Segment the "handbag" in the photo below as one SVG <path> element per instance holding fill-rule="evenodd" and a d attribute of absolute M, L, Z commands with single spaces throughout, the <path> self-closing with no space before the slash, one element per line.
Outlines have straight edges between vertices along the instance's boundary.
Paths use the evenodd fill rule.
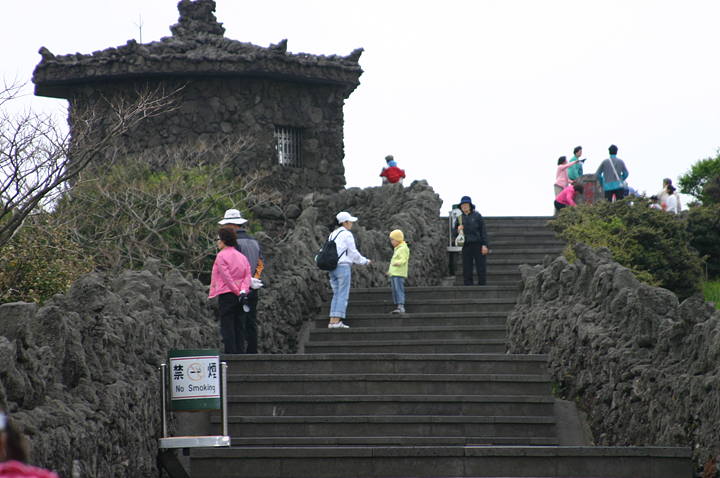
<path fill-rule="evenodd" d="M 465 239 L 464 230 L 461 230 L 455 240 L 455 245 L 460 247 L 464 245 L 465 241 Z M 458 218 L 459 222 L 459 225 L 462 226 L 462 213 Z"/>

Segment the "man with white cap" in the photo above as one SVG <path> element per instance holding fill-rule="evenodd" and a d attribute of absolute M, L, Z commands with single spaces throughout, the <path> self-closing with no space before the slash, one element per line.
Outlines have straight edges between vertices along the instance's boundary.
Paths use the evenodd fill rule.
<path fill-rule="evenodd" d="M 257 240 L 250 236 L 242 225 L 248 222 L 242 216 L 238 209 L 228 209 L 222 221 L 218 221 L 220 225 L 230 225 L 235 226 L 237 238 L 236 249 L 246 257 L 251 267 L 251 289 L 247 296 L 247 306 L 241 313 L 242 335 L 243 339 L 237 346 L 241 353 L 252 354 L 258 354 L 257 306 L 258 302 L 258 290 L 263 285 L 260 279 L 264 266 L 264 261 L 260 245 Z M 245 341 L 247 341 L 247 349 L 245 349 Z"/>

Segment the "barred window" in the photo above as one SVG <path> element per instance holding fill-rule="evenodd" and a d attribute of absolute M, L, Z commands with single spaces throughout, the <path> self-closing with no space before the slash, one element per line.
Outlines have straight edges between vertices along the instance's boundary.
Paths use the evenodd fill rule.
<path fill-rule="evenodd" d="M 280 165 L 291 167 L 302 167 L 301 148 L 301 140 L 302 132 L 300 129 L 276 126 L 275 131 L 275 138 L 277 139 L 276 148 Z"/>

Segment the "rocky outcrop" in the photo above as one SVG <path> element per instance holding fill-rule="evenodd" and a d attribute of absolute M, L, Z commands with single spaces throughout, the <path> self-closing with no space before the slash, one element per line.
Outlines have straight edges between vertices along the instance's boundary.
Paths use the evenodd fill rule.
<path fill-rule="evenodd" d="M 168 350 L 222 348 L 215 301 L 207 299 L 208 287 L 173 270 L 161 277 L 157 262 L 150 260 L 143 271 L 128 271 L 109 283 L 99 273 L 82 276 L 65 295 L 59 294 L 39 308 L 36 304 L 16 303 L 0 305 L 0 401 L 25 430 L 33 445 L 33 463 L 58 471 L 60 476 L 78 478 L 105 476 L 152 476 L 156 473 L 157 439 L 161 433 L 158 365 L 166 360 Z M 402 228 L 412 247 L 409 285 L 436 285 L 448 270 L 444 249 L 444 223 L 439 217 L 440 199 L 423 180 L 405 188 L 401 186 L 347 190 L 333 196 L 312 195 L 306 198 L 300 216 L 281 241 L 262 233 L 255 234 L 263 248 L 267 267 L 259 302 L 260 346 L 262 353 L 294 353 L 297 349 L 297 335 L 304 321 L 316 315 L 322 301 L 331 297 L 327 273 L 318 269 L 313 259 L 331 231 L 326 225 L 340 210 L 348 210 L 361 219 L 353 229 L 360 252 L 374 261 L 370 266 L 354 266 L 353 287 L 389 286 L 385 273 L 392 253 L 388 235 L 392 229 Z"/>
<path fill-rule="evenodd" d="M 549 355 L 549 368 L 560 396 L 575 400 L 588 416 L 596 445 L 641 446 L 687 446 L 693 448 L 698 470 L 702 469 L 708 458 L 719 453 L 720 417 L 720 313 L 713 303 L 706 303 L 700 294 L 680 303 L 672 292 L 638 283 L 630 270 L 615 263 L 606 247 L 595 250 L 579 242 L 574 248 L 579 260 L 571 264 L 561 257 L 542 266 L 522 266 L 521 294 L 508 320 L 508 353 L 545 353 Z"/>
<path fill-rule="evenodd" d="M 330 235 L 332 221 L 338 212 L 347 211 L 360 219 L 352 229 L 359 252 L 373 262 L 368 266 L 353 266 L 352 287 L 389 287 L 389 280 L 385 275 L 393 252 L 388 235 L 394 228 L 403 230 L 411 250 L 407 286 L 436 286 L 448 272 L 446 245 L 446 223 L 438 216 L 442 201 L 425 181 L 416 181 L 406 188 L 399 185 L 363 189 L 351 188 L 329 196 L 312 194 L 305 197 L 300 215 L 282 241 L 275 241 L 263 232 L 255 235 L 262 247 L 267 266 L 263 274 L 263 281 L 269 286 L 260 292 L 259 313 L 260 343 L 263 350 L 272 353 L 293 353 L 297 346 L 297 335 L 303 322 L 315 316 L 323 300 L 329 300 L 332 293 L 329 286 L 328 273 L 317 268 L 313 259 Z"/>
<path fill-rule="evenodd" d="M 165 361 L 169 350 L 195 348 L 217 348 L 219 327 L 207 302 L 207 295 L 202 284 L 172 271 L 161 277 L 157 270 L 157 263 L 150 261 L 144 271 L 128 271 L 108 285 L 100 274 L 85 275 L 73 285 L 66 295 L 58 294 L 39 309 L 36 304 L 14 303 L 0 305 L 0 400 L 6 403 L 11 417 L 19 422 L 32 442 L 32 461 L 68 477 L 119 476 L 148 476 L 155 473 L 156 440 L 160 434 L 159 365 Z"/>

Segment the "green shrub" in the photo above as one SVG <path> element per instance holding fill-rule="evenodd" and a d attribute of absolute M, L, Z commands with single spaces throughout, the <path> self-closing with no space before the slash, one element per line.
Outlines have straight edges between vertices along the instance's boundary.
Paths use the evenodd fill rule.
<path fill-rule="evenodd" d="M 0 249 L 0 303 L 20 301 L 42 303 L 58 293 L 65 293 L 69 287 L 78 277 L 93 270 L 93 262 L 85 256 L 79 245 L 71 240 L 68 233 L 57 230 L 48 233 L 43 224 L 25 225 L 13 238 Z"/>
<path fill-rule="evenodd" d="M 685 221 L 679 217 L 660 210 L 649 208 L 649 201 L 641 196 L 612 203 L 605 201 L 598 204 L 564 208 L 558 218 L 550 221 L 548 225 L 568 244 L 564 254 L 570 262 L 576 259 L 571 247 L 581 241 L 595 248 L 602 246 L 609 247 L 616 261 L 631 270 L 639 281 L 671 290 L 682 300 L 700 291 L 701 263 L 699 257 L 688 249 L 687 245 L 691 237 L 687 230 Z"/>
<path fill-rule="evenodd" d="M 718 199 L 718 177 L 720 177 L 720 149 L 715 159 L 710 157 L 696 162 L 685 174 L 679 177 L 678 184 L 681 193 L 688 194 L 696 198 L 706 205 L 720 202 Z"/>
<path fill-rule="evenodd" d="M 691 208 L 687 215 L 687 227 L 692 236 L 690 245 L 699 251 L 700 256 L 705 258 L 707 278 L 712 279 L 716 279 L 720 278 L 720 204 L 712 204 L 705 206 L 696 206 Z"/>
<path fill-rule="evenodd" d="M 123 161 L 102 169 L 86 171 L 60 201 L 53 215 L 57 222 L 65 225 L 76 233 L 76 239 L 87 251 L 99 268 L 114 276 L 124 270 L 141 268 L 148 258 L 159 259 L 164 267 L 176 267 L 204 280 L 210 271 L 217 251 L 215 238 L 219 220 L 227 209 L 234 208 L 243 210 L 249 197 L 260 198 L 259 183 L 267 173 L 263 171 L 241 174 L 234 172 L 232 166 L 235 155 L 232 150 L 221 155 L 212 155 L 213 162 L 201 159 L 202 145 L 184 145 L 180 147 L 138 157 L 124 157 Z"/>
<path fill-rule="evenodd" d="M 706 301 L 710 301 L 715 303 L 716 309 L 720 309 L 720 281 L 713 282 L 702 282 L 702 291 Z"/>

